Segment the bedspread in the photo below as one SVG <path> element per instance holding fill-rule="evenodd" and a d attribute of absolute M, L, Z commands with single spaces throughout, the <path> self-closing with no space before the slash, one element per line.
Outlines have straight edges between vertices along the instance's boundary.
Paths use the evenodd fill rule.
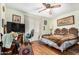
<path fill-rule="evenodd" d="M 43 38 L 45 38 L 54 42 L 58 44 L 59 46 L 66 41 L 75 40 L 75 38 L 78 38 L 74 35 L 72 34 L 68 34 L 66 35 L 53 35 L 47 36 L 43 36 Z"/>

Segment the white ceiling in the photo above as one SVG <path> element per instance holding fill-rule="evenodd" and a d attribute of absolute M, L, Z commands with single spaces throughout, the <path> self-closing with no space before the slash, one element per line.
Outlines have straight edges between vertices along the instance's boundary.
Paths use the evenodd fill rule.
<path fill-rule="evenodd" d="M 61 4 L 61 7 L 60 8 L 56 8 L 52 9 L 52 15 L 49 15 L 48 11 L 47 10 L 40 13 L 37 11 L 41 10 L 37 8 L 41 8 L 39 7 L 43 6 L 42 3 L 6 3 L 7 7 L 12 8 L 18 10 L 19 10 L 30 13 L 37 15 L 39 15 L 49 17 L 56 17 L 62 14 L 67 13 L 68 13 L 75 10 L 79 10 L 79 3 L 65 3 Z"/>

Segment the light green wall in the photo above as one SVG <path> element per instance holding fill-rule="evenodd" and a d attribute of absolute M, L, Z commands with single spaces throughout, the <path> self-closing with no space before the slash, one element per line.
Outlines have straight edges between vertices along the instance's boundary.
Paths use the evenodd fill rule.
<path fill-rule="evenodd" d="M 43 32 L 48 33 L 49 33 L 49 21 L 48 20 L 50 20 L 50 18 L 39 16 L 28 13 L 25 13 L 15 9 L 13 9 L 6 7 L 6 14 L 5 12 L 6 22 L 8 22 L 6 21 L 12 22 L 12 16 L 13 14 L 21 16 L 21 23 L 24 23 L 29 26 L 26 26 L 26 30 L 29 31 L 34 28 L 37 29 L 34 31 L 39 32 L 40 30 L 41 23 L 43 26 L 42 22 L 44 21 L 41 21 L 45 19 L 46 20 L 48 21 L 47 27 L 46 25 L 46 30 Z M 26 19 L 27 21 L 25 21 Z M 28 21 L 28 23 L 26 22 Z M 28 28 L 30 29 L 27 29 Z"/>
<path fill-rule="evenodd" d="M 51 23 L 53 26 L 53 32 L 54 34 L 54 30 L 57 28 L 61 28 L 59 29 L 64 28 L 68 28 L 75 27 L 79 29 L 79 10 L 75 11 L 61 15 L 59 16 L 54 19 L 52 19 L 52 23 Z M 74 15 L 75 24 L 71 25 L 63 26 L 57 26 L 57 20 L 65 17 L 72 16 L 70 15 Z"/>
<path fill-rule="evenodd" d="M 12 22 L 12 16 L 13 14 L 21 16 L 21 23 L 27 23 L 26 25 L 29 25 L 25 27 L 27 28 L 25 29 L 30 28 L 26 31 L 30 31 L 33 27 L 34 28 L 36 29 L 36 33 L 37 32 L 42 31 L 44 34 L 45 33 L 49 33 L 49 21 L 48 20 L 50 20 L 50 18 L 39 16 L 27 13 L 25 13 L 21 11 L 14 9 L 6 7 L 6 11 L 4 17 L 5 15 L 5 21 L 6 19 L 5 23 L 5 25 L 7 21 Z M 42 27 L 44 18 L 46 20 L 48 21 L 48 23 L 46 26 L 46 30 L 44 31 L 41 30 L 43 29 L 39 28 Z M 2 25 L 2 22 L 0 20 L 1 23 L 0 24 Z M 26 22 L 23 20 L 27 20 Z M 0 10 L 1 10 L 1 9 L 0 8 Z M 25 15 L 26 15 L 26 16 L 25 17 Z M 27 22 L 28 20 L 28 23 Z"/>
<path fill-rule="evenodd" d="M 44 33 L 48 33 L 49 32 L 49 28 L 48 27 L 49 27 L 49 21 L 48 20 L 50 20 L 50 18 L 47 18 L 47 17 L 42 17 L 42 16 L 33 15 L 33 14 L 26 13 L 25 17 L 27 18 L 25 19 L 25 24 L 26 24 L 26 33 L 27 31 L 30 32 L 33 29 L 35 30 L 34 37 L 32 38 L 32 41 L 38 40 L 39 35 L 44 34 Z M 43 23 L 44 20 L 47 20 L 48 21 L 48 24 L 46 25 L 46 30 L 44 32 L 43 29 L 42 30 L 44 24 Z M 29 28 L 28 30 L 27 28 Z M 27 21 L 27 20 L 29 20 Z M 27 26 L 27 25 L 29 25 Z M 28 23 L 28 24 L 27 24 Z M 28 27 L 29 26 L 29 27 Z"/>
<path fill-rule="evenodd" d="M 1 14 L 1 3 L 0 6 L 0 28 L 2 25 Z"/>
<path fill-rule="evenodd" d="M 24 13 L 15 9 L 7 8 L 6 9 L 6 19 L 7 21 L 12 22 L 12 15 L 15 14 L 13 15 L 17 15 L 21 16 L 21 23 L 24 23 Z"/>
<path fill-rule="evenodd" d="M 1 2 L 0 4 L 0 15 L 1 13 Z"/>
<path fill-rule="evenodd" d="M 46 34 L 50 34 L 50 27 L 52 27 L 51 22 L 53 21 L 49 18 L 45 19 L 47 20 L 47 25 L 45 25 L 45 29 L 44 32 Z"/>

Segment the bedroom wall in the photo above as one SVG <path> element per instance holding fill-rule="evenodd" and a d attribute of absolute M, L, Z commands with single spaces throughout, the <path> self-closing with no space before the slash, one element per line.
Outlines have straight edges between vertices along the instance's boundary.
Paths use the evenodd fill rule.
<path fill-rule="evenodd" d="M 12 16 L 13 14 L 21 16 L 21 21 L 22 19 L 21 23 L 25 23 L 25 33 L 29 32 L 33 29 L 35 29 L 35 35 L 32 40 L 34 40 L 32 41 L 38 40 L 39 35 L 42 34 L 50 32 L 49 31 L 48 27 L 50 26 L 46 25 L 46 30 L 43 31 L 42 28 L 43 24 L 43 20 L 47 20 L 51 19 L 50 18 L 39 16 L 28 13 L 25 13 L 21 11 L 14 9 L 6 7 L 6 11 L 5 15 L 6 21 L 7 23 L 7 21 L 12 22 Z M 49 22 L 50 21 L 48 21 L 48 22 Z"/>
<path fill-rule="evenodd" d="M 48 25 L 46 25 L 46 29 L 47 30 L 43 31 L 43 21 L 45 20 L 49 20 L 50 18 L 39 16 L 27 13 L 26 12 L 25 19 L 26 29 L 26 33 L 31 31 L 33 28 L 35 30 L 34 37 L 33 36 L 32 41 L 38 40 L 39 35 L 41 35 L 48 32 Z M 28 24 L 29 27 L 27 27 Z M 48 24 L 49 24 L 49 23 L 48 22 Z"/>
<path fill-rule="evenodd" d="M 53 31 L 52 31 L 54 34 L 54 30 L 57 28 L 68 28 L 75 27 L 79 29 L 79 10 L 75 11 L 61 15 L 59 16 L 54 19 L 52 19 L 52 21 L 51 25 L 53 25 Z M 68 16 L 72 16 L 70 15 L 74 15 L 75 23 L 76 24 L 71 25 L 61 26 L 57 26 L 57 20 Z"/>
<path fill-rule="evenodd" d="M 32 41 L 38 40 L 39 35 L 46 33 L 49 33 L 49 23 L 48 19 L 49 21 L 50 19 L 50 18 L 39 16 L 27 13 L 25 13 L 21 11 L 11 8 L 10 8 L 5 5 L 6 6 L 6 10 L 5 14 L 3 14 L 0 18 L 3 16 L 4 18 L 5 16 L 5 23 L 6 25 L 7 21 L 12 22 L 12 16 L 13 14 L 21 16 L 21 23 L 25 23 L 25 30 L 26 32 L 24 33 L 30 32 L 33 28 L 35 31 L 35 35 L 32 40 L 34 40 Z M 46 28 L 43 32 L 43 27 L 44 23 L 43 25 L 44 19 L 45 21 L 46 19 L 48 23 L 46 26 Z M 0 22 L 1 22 L 0 25 L 1 26 L 2 26 L 2 22 L 1 21 Z M 0 13 L 1 11 L 1 5 L 0 7 Z M 1 12 L 0 14 L 1 16 Z M 0 21 L 1 19 L 2 20 L 1 18 Z"/>
<path fill-rule="evenodd" d="M 3 13 L 3 5 L 6 11 L 6 7 L 4 3 L 0 3 L 0 33 L 4 34 L 3 33 L 3 29 L 2 24 L 2 19 L 6 20 L 5 19 L 5 10 Z M 4 21 L 4 23 L 5 23 L 5 22 Z"/>
<path fill-rule="evenodd" d="M 7 7 L 6 12 L 6 20 L 10 22 L 12 22 L 12 17 L 13 13 L 14 15 L 18 15 L 21 16 L 21 23 L 24 23 L 24 13 L 15 9 L 12 9 Z"/>
<path fill-rule="evenodd" d="M 2 29 L 2 25 L 1 14 L 1 3 L 0 5 L 0 34 L 2 32 L 1 27 Z M 1 35 L 0 37 L 0 43 L 1 41 Z"/>

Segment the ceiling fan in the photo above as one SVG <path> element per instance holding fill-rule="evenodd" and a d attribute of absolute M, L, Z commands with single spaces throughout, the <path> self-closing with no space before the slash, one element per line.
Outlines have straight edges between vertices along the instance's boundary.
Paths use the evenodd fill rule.
<path fill-rule="evenodd" d="M 42 3 L 42 5 L 46 8 L 43 8 L 43 9 L 39 11 L 39 13 L 48 9 L 49 9 L 49 13 L 51 16 L 52 12 L 52 9 L 55 8 L 61 7 L 61 5 L 56 3 Z"/>

